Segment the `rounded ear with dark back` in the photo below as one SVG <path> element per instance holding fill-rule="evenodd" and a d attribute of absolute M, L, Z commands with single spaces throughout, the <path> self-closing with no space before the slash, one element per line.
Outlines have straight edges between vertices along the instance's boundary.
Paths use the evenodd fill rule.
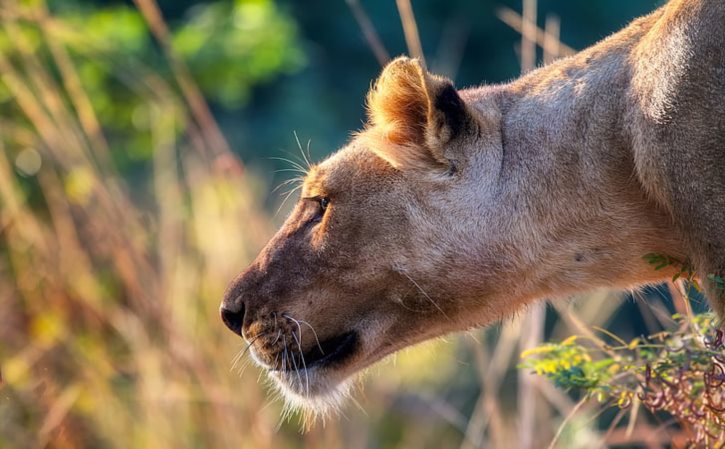
<path fill-rule="evenodd" d="M 369 127 L 366 133 L 371 133 L 381 143 L 372 147 L 377 154 L 398 169 L 413 168 L 426 169 L 435 168 L 448 170 L 450 164 L 443 154 L 445 145 L 462 133 L 471 118 L 466 106 L 450 80 L 431 74 L 425 70 L 418 60 L 405 57 L 399 57 L 387 65 L 369 92 L 367 99 Z"/>

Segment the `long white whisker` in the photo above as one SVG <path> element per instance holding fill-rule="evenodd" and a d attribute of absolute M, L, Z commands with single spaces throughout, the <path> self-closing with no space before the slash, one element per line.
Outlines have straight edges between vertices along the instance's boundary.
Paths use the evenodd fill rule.
<path fill-rule="evenodd" d="M 306 146 L 306 150 L 307 154 L 308 166 L 312 166 L 311 165 L 309 162 L 312 159 L 310 153 L 310 149 L 311 139 L 308 139 L 307 145 Z"/>
<path fill-rule="evenodd" d="M 302 183 L 301 183 L 297 185 L 296 185 L 289 190 L 286 191 L 282 194 L 286 196 L 285 197 L 282 204 L 287 201 L 291 194 L 297 191 L 303 187 Z"/>
<path fill-rule="evenodd" d="M 305 173 L 307 172 L 302 171 L 302 169 L 294 167 L 295 168 L 286 168 L 274 170 L 273 173 L 296 172 L 295 173 L 307 174 Z"/>
<path fill-rule="evenodd" d="M 237 363 L 241 360 L 242 356 L 244 353 L 244 348 L 243 348 L 238 351 L 238 352 L 232 359 L 230 371 L 231 371 L 235 368 Z"/>
<path fill-rule="evenodd" d="M 265 335 L 264 333 L 260 333 L 260 334 L 253 338 L 246 346 L 238 355 L 233 358 L 231 369 L 230 367 L 230 372 L 233 371 L 236 365 L 241 358 L 249 351 L 252 346 L 256 341 L 256 340 Z"/>
<path fill-rule="evenodd" d="M 292 331 L 292 335 L 295 340 L 297 344 L 302 364 L 304 369 L 306 380 L 306 397 L 309 397 L 309 373 L 307 370 L 306 363 L 302 347 L 301 348 L 302 333 L 300 321 L 297 320 L 285 313 L 282 316 L 292 321 L 296 324 L 298 330 L 299 338 Z M 317 338 L 316 332 L 312 329 L 314 335 L 316 339 L 318 346 L 322 352 L 321 346 L 319 346 L 319 341 Z"/>
<path fill-rule="evenodd" d="M 287 361 L 286 357 L 287 357 L 286 351 L 286 347 L 284 347 L 282 353 L 282 362 L 281 369 L 282 371 L 286 371 L 286 367 Z"/>
<path fill-rule="evenodd" d="M 291 352 L 291 358 L 294 368 L 295 373 L 297 377 L 299 384 L 300 388 L 301 387 L 303 383 L 302 382 L 297 363 L 296 358 L 293 352 Z M 294 332 L 292 332 L 293 337 L 294 336 Z"/>
<path fill-rule="evenodd" d="M 294 188 L 287 192 L 282 202 L 275 213 L 275 217 L 279 213 L 288 200 L 295 191 L 299 190 L 302 186 L 302 184 L 295 186 Z"/>
<path fill-rule="evenodd" d="M 369 415 L 362 405 L 352 396 L 348 396 L 348 399 L 352 401 L 356 406 L 365 416 L 369 416 Z"/>
<path fill-rule="evenodd" d="M 288 319 L 294 322 L 296 325 L 297 326 L 300 340 L 302 340 L 302 334 L 300 322 L 290 316 L 286 314 L 283 314 L 283 317 Z"/>
<path fill-rule="evenodd" d="M 296 342 L 298 347 L 298 349 L 305 374 L 306 380 L 306 397 L 309 397 L 309 374 L 307 370 L 306 364 L 303 351 L 301 345 L 301 333 L 299 339 L 293 331 L 292 335 Z M 298 325 L 298 329 L 302 329 L 299 327 Z"/>
<path fill-rule="evenodd" d="M 300 176 L 292 178 L 286 180 L 282 182 L 272 190 L 272 193 L 274 193 L 281 189 L 283 187 L 285 187 L 291 184 L 297 183 L 299 184 L 303 183 L 304 179 Z"/>
<path fill-rule="evenodd" d="M 301 180 L 297 183 L 290 188 L 290 189 L 280 193 L 280 195 L 284 195 L 284 200 L 282 204 L 284 204 L 284 203 L 291 194 L 291 192 L 295 192 L 303 187 L 303 181 Z"/>
<path fill-rule="evenodd" d="M 324 352 L 322 348 L 317 334 L 315 330 L 311 324 L 304 320 L 297 320 L 291 317 L 287 316 L 287 317 L 296 322 L 299 324 L 300 323 L 304 324 L 309 327 L 315 337 L 316 343 L 321 353 L 324 355 Z"/>
<path fill-rule="evenodd" d="M 270 157 L 269 159 L 282 161 L 287 163 L 291 165 L 292 167 L 297 169 L 303 173 L 307 175 L 308 171 L 302 165 L 290 159 L 278 157 Z"/>
<path fill-rule="evenodd" d="M 246 358 L 243 363 L 240 367 L 238 371 L 238 376 L 241 377 L 243 376 L 246 370 L 250 365 L 251 364 L 251 360 L 250 358 Z M 262 372 L 261 370 L 260 373 Z"/>
<path fill-rule="evenodd" d="M 259 383 L 261 379 L 264 372 L 263 370 L 259 370 L 258 378 L 257 379 L 257 383 Z"/>
<path fill-rule="evenodd" d="M 308 168 L 308 170 L 311 166 L 311 164 L 308 157 L 306 156 L 304 151 L 302 147 L 296 131 L 293 131 L 294 136 L 299 149 L 306 164 Z"/>

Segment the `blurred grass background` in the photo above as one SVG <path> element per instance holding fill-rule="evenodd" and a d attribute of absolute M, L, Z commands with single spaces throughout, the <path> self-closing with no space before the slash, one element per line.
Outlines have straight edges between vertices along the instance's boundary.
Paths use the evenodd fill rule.
<path fill-rule="evenodd" d="M 670 284 L 627 295 L 600 291 L 574 302 L 532 308 L 530 313 L 489 329 L 447 338 L 406 351 L 375 368 L 345 413 L 303 434 L 297 421 L 279 421 L 281 403 L 272 397 L 256 368 L 233 360 L 244 347 L 218 320 L 218 304 L 227 282 L 250 262 L 284 218 L 287 208 L 275 215 L 282 197 L 272 188 L 289 177 L 275 158 L 298 154 L 294 131 L 316 160 L 337 149 L 364 120 L 363 97 L 386 57 L 407 52 L 427 57 L 430 69 L 454 78 L 459 86 L 504 81 L 567 52 L 569 47 L 583 48 L 660 4 L 652 0 L 573 2 L 546 0 L 521 2 L 448 0 L 414 3 L 398 2 L 229 0 L 205 1 L 1 0 L 0 15 L 0 448 L 477 448 L 546 447 L 577 401 L 542 379 L 516 369 L 520 351 L 547 338 L 561 338 L 602 325 L 627 338 L 667 327 L 672 310 L 687 310 L 678 285 Z M 582 408 L 560 436 L 558 447 L 666 447 L 651 430 L 658 423 L 644 416 L 627 423 L 609 428 L 616 412 L 600 412 L 594 405 Z"/>

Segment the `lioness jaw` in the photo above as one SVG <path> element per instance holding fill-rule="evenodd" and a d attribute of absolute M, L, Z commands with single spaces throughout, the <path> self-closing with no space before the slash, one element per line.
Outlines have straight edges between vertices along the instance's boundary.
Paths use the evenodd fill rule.
<path fill-rule="evenodd" d="M 253 263 L 230 284 L 220 309 L 225 325 L 250 343 L 252 356 L 281 385 L 288 397 L 306 407 L 323 408 L 342 395 L 352 375 L 396 350 L 434 337 L 496 321 L 539 298 L 564 296 L 599 287 L 631 287 L 673 276 L 673 272 L 653 270 L 641 256 L 652 252 L 690 259 L 703 280 L 711 306 L 723 317 L 725 313 L 724 293 L 708 283 L 706 274 L 725 275 L 725 101 L 725 3 L 717 0 L 679 0 L 635 21 L 623 30 L 575 56 L 555 62 L 509 84 L 457 90 L 449 80 L 428 73 L 415 59 L 399 58 L 387 65 L 368 95 L 369 124 L 338 152 L 308 171 L 297 207 Z"/>

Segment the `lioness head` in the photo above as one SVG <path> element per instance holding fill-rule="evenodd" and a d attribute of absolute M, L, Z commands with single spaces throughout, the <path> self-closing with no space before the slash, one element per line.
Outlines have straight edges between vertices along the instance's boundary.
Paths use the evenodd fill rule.
<path fill-rule="evenodd" d="M 468 213 L 461 213 L 460 204 L 472 205 L 485 215 L 485 202 L 495 194 L 492 185 L 471 176 L 495 179 L 501 153 L 497 108 L 482 109 L 470 107 L 448 80 L 427 73 L 417 61 L 401 57 L 388 65 L 368 95 L 369 125 L 346 146 L 309 171 L 302 187 L 300 200 L 285 223 L 252 264 L 230 284 L 221 307 L 222 318 L 228 327 L 252 344 L 250 353 L 291 396 L 318 407 L 344 390 L 347 378 L 398 349 L 445 333 L 489 322 L 515 305 L 503 302 L 494 285 L 480 287 L 506 265 L 499 261 L 492 267 L 484 254 L 499 251 L 496 245 L 483 249 L 473 233 L 483 225 Z M 467 279 L 471 263 L 476 265 L 477 280 Z M 469 300 L 478 303 L 476 311 L 460 306 Z"/>
<path fill-rule="evenodd" d="M 429 74 L 418 61 L 400 57 L 388 65 L 368 95 L 369 120 L 366 128 L 335 154 L 309 170 L 302 188 L 300 200 L 285 223 L 252 264 L 229 285 L 220 312 L 227 326 L 250 343 L 252 356 L 284 390 L 287 398 L 313 408 L 322 409 L 345 391 L 353 374 L 399 349 L 443 334 L 486 324 L 506 316 L 534 298 L 573 291 L 577 286 L 602 284 L 601 270 L 586 270 L 617 256 L 621 273 L 634 276 L 642 269 L 627 262 L 647 252 L 635 245 L 617 244 L 631 237 L 626 229 L 612 236 L 610 244 L 623 248 L 618 254 L 606 252 L 598 226 L 610 225 L 613 220 L 582 216 L 578 209 L 563 214 L 537 202 L 537 192 L 524 197 L 515 188 L 526 183 L 503 170 L 505 160 L 517 164 L 515 153 L 504 153 L 504 137 L 501 131 L 502 100 L 498 88 L 457 91 L 449 80 Z M 617 273 L 608 273 L 608 280 L 628 282 Z M 583 232 L 574 233 L 572 223 L 585 224 Z M 568 272 L 566 263 L 577 264 L 576 272 Z M 622 251 L 630 251 L 638 256 L 623 258 Z"/>

